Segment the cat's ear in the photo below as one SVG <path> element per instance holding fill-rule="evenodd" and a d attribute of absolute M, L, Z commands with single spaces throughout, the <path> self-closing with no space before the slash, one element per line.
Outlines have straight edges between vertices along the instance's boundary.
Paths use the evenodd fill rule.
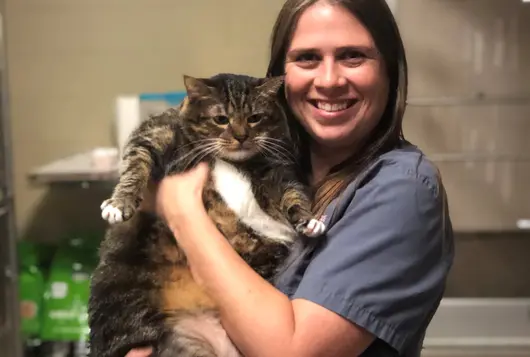
<path fill-rule="evenodd" d="M 206 79 L 191 77 L 193 76 L 184 75 L 184 83 L 187 93 L 189 100 L 197 100 L 206 97 L 211 96 L 213 91 L 213 87 L 209 86 Z"/>
<path fill-rule="evenodd" d="M 276 97 L 277 94 L 284 82 L 285 76 L 274 76 L 276 77 L 261 78 L 258 83 L 258 85 L 254 88 L 259 96 L 272 97 Z"/>

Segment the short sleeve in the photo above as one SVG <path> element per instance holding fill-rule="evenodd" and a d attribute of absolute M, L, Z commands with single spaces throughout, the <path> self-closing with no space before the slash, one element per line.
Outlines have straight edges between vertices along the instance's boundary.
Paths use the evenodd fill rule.
<path fill-rule="evenodd" d="M 447 221 L 447 210 L 444 191 L 432 180 L 389 167 L 383 167 L 364 185 L 355 191 L 340 218 L 329 229 L 326 242 L 314 255 L 292 297 L 307 299 L 339 314 L 369 331 L 401 353 L 412 343 L 420 339 L 419 335 L 426 327 L 443 294 L 447 274 L 452 261 L 452 232 Z"/>

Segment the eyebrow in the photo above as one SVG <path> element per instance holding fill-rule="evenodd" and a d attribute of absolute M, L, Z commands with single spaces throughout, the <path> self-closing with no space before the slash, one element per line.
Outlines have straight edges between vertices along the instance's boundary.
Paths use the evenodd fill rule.
<path fill-rule="evenodd" d="M 343 46 L 336 49 L 335 52 L 342 52 L 348 50 L 353 50 L 369 54 L 374 55 L 378 53 L 377 49 L 373 46 L 367 45 L 351 45 L 349 46 Z M 287 57 L 298 55 L 304 53 L 310 53 L 319 52 L 319 49 L 315 48 L 295 48 L 287 52 Z"/>

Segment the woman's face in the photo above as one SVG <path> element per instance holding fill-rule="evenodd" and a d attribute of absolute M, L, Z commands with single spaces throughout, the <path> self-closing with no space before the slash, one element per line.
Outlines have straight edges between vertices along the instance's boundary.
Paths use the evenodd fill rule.
<path fill-rule="evenodd" d="M 388 80 L 383 62 L 367 29 L 349 12 L 341 6 L 319 2 L 310 7 L 302 13 L 296 28 L 286 56 L 285 77 L 288 101 L 294 113 L 314 139 L 320 146 L 335 149 L 341 147 L 351 149 L 358 142 L 367 136 L 377 124 L 386 106 L 388 94 Z"/>

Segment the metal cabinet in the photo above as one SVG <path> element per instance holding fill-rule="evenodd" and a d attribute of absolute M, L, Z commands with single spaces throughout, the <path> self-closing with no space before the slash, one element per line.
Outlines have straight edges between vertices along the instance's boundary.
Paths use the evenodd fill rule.
<path fill-rule="evenodd" d="M 530 179 L 530 142 L 527 137 L 530 127 L 530 48 L 530 6 L 518 0 L 480 0 L 444 1 L 401 0 L 398 7 L 399 21 L 408 55 L 410 74 L 409 104 L 404 118 L 405 136 L 424 150 L 440 169 L 447 192 L 454 229 L 460 232 L 495 232 L 518 231 L 523 221 L 530 228 L 530 192 L 528 183 Z"/>
<path fill-rule="evenodd" d="M 11 357 L 22 357 L 22 346 L 21 335 L 19 331 L 19 309 L 17 276 L 16 241 L 12 180 L 11 149 L 10 130 L 8 114 L 7 79 L 7 62 L 5 54 L 5 1 L 0 0 L 0 356 Z"/>
<path fill-rule="evenodd" d="M 12 219 L 10 214 L 11 210 L 9 207 L 5 206 L 0 209 L 0 355 L 4 356 L 15 357 L 21 356 L 20 349 L 18 319 L 18 298 L 16 280 L 16 273 L 11 237 L 13 236 L 12 231 Z"/>

